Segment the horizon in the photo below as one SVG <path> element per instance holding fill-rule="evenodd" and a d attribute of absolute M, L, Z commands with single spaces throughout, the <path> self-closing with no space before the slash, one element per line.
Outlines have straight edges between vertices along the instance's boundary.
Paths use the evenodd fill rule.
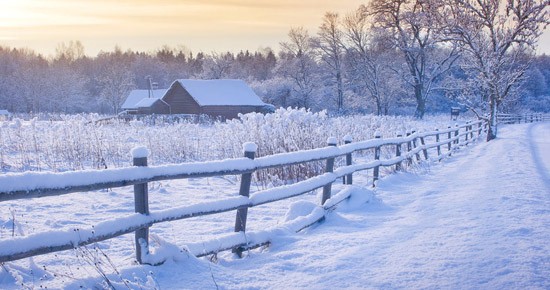
<path fill-rule="evenodd" d="M 36 0 L 1 0 L 3 8 L 0 12 L 0 45 L 15 48 L 27 48 L 46 57 L 54 57 L 56 48 L 71 41 L 78 41 L 82 43 L 85 55 L 93 57 L 99 53 L 112 51 L 117 47 L 124 51 L 154 52 L 165 46 L 176 48 L 183 47 L 194 53 L 254 51 L 270 48 L 274 51 L 278 51 L 280 42 L 286 41 L 289 30 L 293 27 L 304 27 L 311 35 L 315 35 L 326 12 L 337 12 L 342 16 L 354 10 L 366 1 L 355 0 L 329 1 L 304 0 L 299 3 L 288 0 L 279 0 L 275 2 L 244 0 L 210 0 L 206 1 L 190 0 L 164 0 L 152 2 L 145 0 L 123 0 L 115 3 L 105 0 L 81 0 L 77 1 L 63 0 L 40 1 Z M 550 54 L 550 32 L 547 28 L 539 40 L 537 54 Z"/>

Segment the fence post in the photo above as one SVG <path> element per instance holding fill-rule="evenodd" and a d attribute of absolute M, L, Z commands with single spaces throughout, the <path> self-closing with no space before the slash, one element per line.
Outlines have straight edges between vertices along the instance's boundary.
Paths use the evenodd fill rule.
<path fill-rule="evenodd" d="M 478 139 L 481 134 L 482 132 L 482 122 L 479 122 L 478 125 Z"/>
<path fill-rule="evenodd" d="M 428 160 L 428 153 L 426 148 L 421 149 L 423 150 L 423 154 L 426 160 Z M 425 141 L 423 136 L 420 137 L 421 144 L 424 148 L 425 146 Z"/>
<path fill-rule="evenodd" d="M 439 128 L 435 128 L 435 131 L 439 133 L 436 134 L 436 143 L 438 143 L 437 148 L 438 161 L 439 160 L 441 160 L 441 145 L 439 144 L 440 140 Z"/>
<path fill-rule="evenodd" d="M 455 124 L 456 129 L 455 134 L 455 138 L 456 138 L 455 143 L 458 147 L 460 142 L 459 135 L 459 125 L 457 124 Z"/>
<path fill-rule="evenodd" d="M 412 145 L 411 147 L 411 141 L 409 141 L 411 140 L 407 141 L 407 153 L 408 157 L 407 158 L 409 167 L 411 164 L 412 166 L 412 156 L 410 156 L 411 149 Z M 406 135 L 408 138 L 411 134 L 412 133 L 408 130 L 407 129 Z"/>
<path fill-rule="evenodd" d="M 417 147 L 417 138 L 416 136 L 413 140 L 413 148 L 416 149 Z M 420 161 L 421 160 L 419 152 L 415 153 L 417 161 Z M 416 130 L 414 130 L 413 129 L 412 134 L 415 134 L 416 132 Z"/>
<path fill-rule="evenodd" d="M 448 141 L 449 139 L 448 147 L 448 151 L 451 151 L 452 144 L 451 143 L 451 136 L 452 138 L 451 129 L 450 131 L 451 127 L 449 124 L 448 128 L 449 132 L 448 130 Z"/>
<path fill-rule="evenodd" d="M 135 212 L 140 214 L 149 215 L 148 194 L 148 183 L 134 184 L 134 192 Z M 136 230 L 135 233 L 136 259 L 139 264 L 143 264 L 143 257 L 149 254 L 149 227 L 146 227 Z M 145 167 L 148 166 L 147 159 L 149 152 L 146 147 L 141 146 L 133 148 L 131 152 L 133 159 L 133 166 Z"/>
<path fill-rule="evenodd" d="M 351 173 L 346 176 L 344 176 L 344 184 L 346 184 L 351 185 L 353 181 L 352 176 L 353 174 Z M 352 164 L 352 154 L 351 152 L 347 154 L 346 155 L 346 164 L 347 166 L 351 166 Z M 350 135 L 346 135 L 344 138 L 344 144 L 349 144 L 352 142 L 352 138 Z"/>
<path fill-rule="evenodd" d="M 396 146 L 396 157 L 400 157 L 401 155 L 401 147 L 402 143 L 397 143 Z M 396 165 L 395 170 L 397 171 L 401 170 L 402 166 L 402 162 L 400 161 L 396 163 Z M 397 138 L 401 138 L 403 134 L 399 133 L 397 134 Z"/>
<path fill-rule="evenodd" d="M 245 207 L 237 209 L 234 232 L 243 232 L 245 235 L 247 218 L 248 207 Z M 239 192 L 239 195 L 249 197 L 252 177 L 252 172 L 242 174 Z M 257 150 L 257 144 L 250 142 L 243 144 L 244 157 L 248 158 L 252 160 L 255 158 L 255 154 Z M 232 249 L 232 252 L 236 254 L 240 258 L 242 257 L 243 249 L 242 247 L 237 247 Z"/>
<path fill-rule="evenodd" d="M 321 203 L 322 206 L 331 196 L 331 191 L 332 183 L 329 183 L 323 187 L 323 193 Z M 335 158 L 333 156 L 332 158 L 328 158 L 326 162 L 326 168 L 325 172 L 333 172 L 334 168 L 334 162 Z M 327 141 L 327 145 L 330 146 L 336 146 L 337 142 L 336 138 L 330 137 Z"/>
<path fill-rule="evenodd" d="M 466 130 L 465 139 L 465 143 L 468 144 L 469 128 L 469 121 L 466 122 L 465 132 Z"/>
<path fill-rule="evenodd" d="M 374 167 L 373 174 L 373 187 L 375 187 L 378 179 L 379 179 L 379 165 L 378 165 Z M 376 146 L 375 148 L 374 157 L 375 160 L 380 160 L 380 151 L 381 147 L 380 146 Z M 380 132 L 376 131 L 375 134 L 375 139 L 380 139 L 381 137 L 381 136 Z"/>

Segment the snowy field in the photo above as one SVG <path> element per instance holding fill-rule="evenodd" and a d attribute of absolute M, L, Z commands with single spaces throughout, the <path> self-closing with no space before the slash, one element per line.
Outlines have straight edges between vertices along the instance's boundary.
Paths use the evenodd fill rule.
<path fill-rule="evenodd" d="M 175 289 L 354 288 L 386 288 L 549 289 L 550 283 L 550 247 L 546 244 L 550 237 L 550 123 L 502 126 L 497 140 L 466 147 L 441 163 L 423 164 L 408 172 L 384 177 L 373 191 L 370 186 L 371 177 L 364 174 L 355 174 L 352 198 L 332 211 L 324 222 L 297 234 L 280 231 L 270 246 L 246 252 L 242 260 L 227 252 L 211 257 L 197 259 L 180 250 L 188 244 L 207 240 L 232 232 L 235 214 L 230 213 L 159 224 L 151 227 L 152 247 L 170 258 L 163 266 L 132 266 L 134 258 L 133 235 L 127 235 L 83 248 L 3 264 L 0 274 L 0 288 L 12 289 L 65 288 L 99 288 L 113 286 L 117 289 Z M 133 188 L 118 188 L 112 190 L 2 203 L 0 239 L 32 234 L 47 229 L 85 228 L 109 218 L 123 217 L 133 212 Z M 196 200 L 215 200 L 234 195 L 239 190 L 237 177 L 226 177 L 157 182 L 150 184 L 150 211 L 189 204 Z M 277 227 L 300 214 L 309 214 L 310 204 L 319 202 L 318 191 L 310 194 L 271 205 L 250 209 L 247 230 L 256 231 Z M 344 185 L 335 185 L 335 191 L 345 189 Z"/>

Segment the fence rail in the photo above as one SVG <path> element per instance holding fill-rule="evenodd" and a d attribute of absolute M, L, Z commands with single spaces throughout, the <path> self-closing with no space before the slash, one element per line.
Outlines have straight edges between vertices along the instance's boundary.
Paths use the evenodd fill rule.
<path fill-rule="evenodd" d="M 136 247 L 136 258 L 139 263 L 152 263 L 148 258 L 148 228 L 158 223 L 237 210 L 234 233 L 217 240 L 218 245 L 198 250 L 188 247 L 193 255 L 202 256 L 231 249 L 240 257 L 244 250 L 269 243 L 269 238 L 255 238 L 246 233 L 246 222 L 248 208 L 298 196 L 323 187 L 323 197 L 318 211 L 310 218 L 291 225 L 292 230 L 299 231 L 323 219 L 327 211 L 349 197 L 349 191 L 344 191 L 332 196 L 331 185 L 340 178 L 346 184 L 352 184 L 352 174 L 373 168 L 372 186 L 376 186 L 380 173 L 379 168 L 395 166 L 395 170 L 400 170 L 422 160 L 441 160 L 459 148 L 473 142 L 486 132 L 487 124 L 484 119 L 438 130 L 427 132 L 407 132 L 406 136 L 399 134 L 394 138 L 381 139 L 378 133 L 373 140 L 354 142 L 347 136 L 343 145 L 337 146 L 335 139 L 329 139 L 328 146 L 323 148 L 279 154 L 255 158 L 255 144 L 244 144 L 244 157 L 217 161 L 148 167 L 146 155 L 134 154 L 134 166 L 126 168 L 59 173 L 44 173 L 36 172 L 0 175 L 0 201 L 56 196 L 70 193 L 134 185 L 135 214 L 94 225 L 93 230 L 63 231 L 48 232 L 0 241 L 0 263 L 79 247 L 134 232 Z M 175 179 L 220 176 L 222 175 L 241 175 L 239 196 L 213 202 L 206 202 L 154 212 L 149 212 L 147 182 Z M 251 175 L 258 170 L 325 160 L 327 169 L 324 173 L 296 183 L 250 193 Z M 374 149 L 374 159 L 353 164 L 352 153 Z M 388 151 L 396 152 L 394 156 L 381 160 L 381 148 L 396 147 Z M 345 158 L 345 165 L 335 168 L 335 158 Z"/>
<path fill-rule="evenodd" d="M 497 122 L 503 124 L 511 124 L 528 123 L 537 122 L 550 121 L 550 115 L 547 114 L 537 113 L 511 114 L 506 114 L 500 113 L 498 114 L 497 115 Z"/>

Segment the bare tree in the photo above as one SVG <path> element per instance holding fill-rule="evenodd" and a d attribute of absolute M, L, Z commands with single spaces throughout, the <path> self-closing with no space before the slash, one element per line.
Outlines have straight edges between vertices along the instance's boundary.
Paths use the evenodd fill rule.
<path fill-rule="evenodd" d="M 219 79 L 228 77 L 230 73 L 231 68 L 231 64 L 233 63 L 235 59 L 232 53 L 228 52 L 224 54 L 219 54 L 215 52 L 212 52 L 211 56 L 206 58 L 203 67 L 203 72 L 200 78 L 209 79 Z"/>
<path fill-rule="evenodd" d="M 307 30 L 301 27 L 297 28 L 291 28 L 288 34 L 289 40 L 281 43 L 280 61 L 276 69 L 285 77 L 291 79 L 294 84 L 293 91 L 298 95 L 299 101 L 297 105 L 307 108 L 311 108 L 313 93 L 315 90 L 315 75 L 317 66 L 314 60 L 314 50 L 312 44 L 312 40 Z"/>
<path fill-rule="evenodd" d="M 487 141 L 496 138 L 496 116 L 499 107 L 505 99 L 510 97 L 527 70 L 529 61 L 524 60 L 526 56 L 533 55 L 537 40 L 548 23 L 550 0 L 474 0 L 448 0 L 448 9 L 452 14 L 452 24 L 449 33 L 462 47 L 464 51 L 465 61 L 462 66 L 469 76 L 469 81 L 462 98 L 468 106 L 476 112 L 476 103 L 485 104 L 490 114 L 489 130 L 487 136 Z"/>
<path fill-rule="evenodd" d="M 395 56 L 394 51 L 386 45 L 383 39 L 379 37 L 379 32 L 375 29 L 371 29 L 371 20 L 364 5 L 361 5 L 358 9 L 345 16 L 343 23 L 346 55 L 348 75 L 353 88 L 369 95 L 374 99 L 377 115 L 387 114 L 390 101 L 393 97 L 395 90 L 390 87 L 396 83 L 391 80 L 392 77 L 390 68 Z"/>
<path fill-rule="evenodd" d="M 336 84 L 336 96 L 337 110 L 342 112 L 343 108 L 344 93 L 343 84 L 343 72 L 342 61 L 344 52 L 343 41 L 343 33 L 340 29 L 339 16 L 337 13 L 327 12 L 324 17 L 317 36 L 314 40 L 314 45 L 319 51 L 321 60 L 327 64 L 330 70 L 330 74 L 334 77 Z"/>
<path fill-rule="evenodd" d="M 105 68 L 102 76 L 99 80 L 99 84 L 101 88 L 100 96 L 105 102 L 109 104 L 115 114 L 119 113 L 121 106 L 131 89 L 135 87 L 132 76 L 128 69 L 120 66 L 112 65 Z"/>
<path fill-rule="evenodd" d="M 426 110 L 426 102 L 432 90 L 434 82 L 449 70 L 458 57 L 457 49 L 448 46 L 441 23 L 441 17 L 440 12 L 443 7 L 442 2 L 437 0 L 373 0 L 368 8 L 375 17 L 375 26 L 386 30 L 391 37 L 388 38 L 398 50 L 402 53 L 409 73 L 403 75 L 408 84 L 413 88 L 417 105 L 415 114 L 416 118 L 423 118 Z M 444 53 L 434 53 L 441 52 L 440 48 L 446 48 Z M 399 73 L 399 69 L 394 70 Z"/>

